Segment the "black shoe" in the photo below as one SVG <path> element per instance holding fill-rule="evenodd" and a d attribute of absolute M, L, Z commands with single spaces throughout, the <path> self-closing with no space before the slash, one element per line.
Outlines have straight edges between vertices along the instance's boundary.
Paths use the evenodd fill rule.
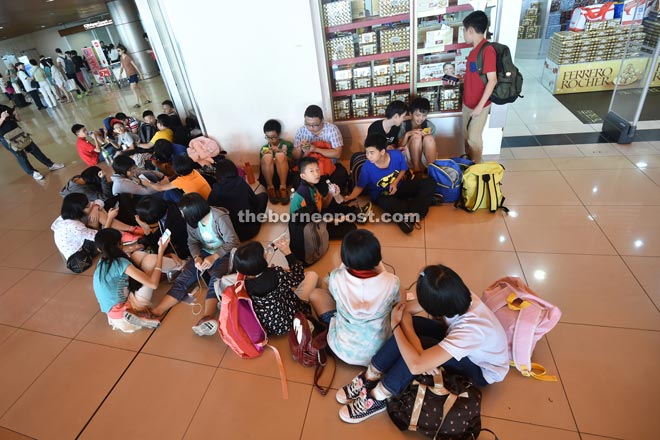
<path fill-rule="evenodd" d="M 401 231 L 407 234 L 410 234 L 414 229 L 414 223 L 410 222 L 403 221 L 403 222 L 396 223 L 401 230 Z"/>

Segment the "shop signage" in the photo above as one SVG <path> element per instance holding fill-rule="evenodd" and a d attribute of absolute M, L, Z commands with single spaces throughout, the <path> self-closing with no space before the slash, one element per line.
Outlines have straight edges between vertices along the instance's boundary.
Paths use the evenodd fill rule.
<path fill-rule="evenodd" d="M 113 24 L 113 20 L 111 19 L 107 19 L 105 20 L 100 20 L 95 22 L 83 24 L 84 29 L 87 30 L 94 29 L 111 25 Z"/>
<path fill-rule="evenodd" d="M 101 20 L 94 22 L 80 25 L 58 30 L 59 35 L 63 37 L 74 34 L 84 32 L 88 30 L 94 29 L 111 25 L 113 24 L 113 19 L 107 19 L 105 20 Z"/>
<path fill-rule="evenodd" d="M 613 60 L 563 65 L 559 65 L 546 59 L 542 76 L 542 83 L 552 94 L 565 94 L 609 90 L 613 90 L 618 81 L 620 88 L 640 87 L 649 59 L 645 58 L 633 58 L 625 60 L 622 66 L 621 60 Z"/>

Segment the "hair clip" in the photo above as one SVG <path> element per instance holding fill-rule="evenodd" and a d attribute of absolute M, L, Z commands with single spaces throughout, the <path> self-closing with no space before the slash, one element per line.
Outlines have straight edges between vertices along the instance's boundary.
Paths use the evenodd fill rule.
<path fill-rule="evenodd" d="M 420 274 L 421 277 L 424 277 L 425 276 L 425 272 L 423 270 Z"/>

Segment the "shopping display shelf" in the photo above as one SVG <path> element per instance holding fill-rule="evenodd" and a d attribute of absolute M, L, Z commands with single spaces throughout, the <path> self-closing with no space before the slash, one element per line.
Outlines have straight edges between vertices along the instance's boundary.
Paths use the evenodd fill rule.
<path fill-rule="evenodd" d="M 439 46 L 430 48 L 418 49 L 417 51 L 417 55 L 421 55 L 433 53 L 445 53 L 453 50 L 457 50 L 472 47 L 472 44 L 468 43 L 458 43 L 454 44 L 451 44 L 443 46 Z M 439 50 L 440 47 L 443 50 Z"/>
<path fill-rule="evenodd" d="M 336 66 L 343 65 L 360 63 L 386 59 L 403 57 L 410 56 L 410 50 L 404 50 L 406 51 L 389 52 L 359 57 L 342 59 L 343 60 L 332 60 L 331 63 Z"/>
<path fill-rule="evenodd" d="M 390 91 L 397 90 L 407 90 L 411 87 L 409 83 L 405 83 L 403 84 L 394 84 L 383 86 L 355 89 L 336 91 L 332 93 L 332 97 L 340 97 L 373 93 L 377 93 Z"/>
<path fill-rule="evenodd" d="M 417 13 L 417 18 L 423 18 L 459 12 L 468 11 L 474 10 L 471 4 L 462 4 L 464 5 L 449 6 L 449 7 L 433 9 L 431 10 Z"/>
<path fill-rule="evenodd" d="M 410 13 L 384 17 L 378 17 L 361 20 L 350 23 L 327 27 L 325 29 L 327 33 L 333 33 L 351 30 L 378 25 L 391 23 L 406 20 L 410 20 Z"/>

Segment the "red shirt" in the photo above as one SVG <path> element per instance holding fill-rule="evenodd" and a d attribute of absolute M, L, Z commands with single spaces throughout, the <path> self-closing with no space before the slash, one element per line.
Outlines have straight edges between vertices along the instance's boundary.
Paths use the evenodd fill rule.
<path fill-rule="evenodd" d="M 463 104 L 473 110 L 479 103 L 482 97 L 486 87 L 477 70 L 476 60 L 480 47 L 488 41 L 485 39 L 470 51 L 466 61 L 466 72 L 464 80 Z M 483 73 L 486 74 L 492 72 L 496 72 L 496 53 L 494 47 L 490 46 L 484 49 L 483 54 Z M 485 105 L 489 105 L 492 101 L 488 100 Z"/>
<path fill-rule="evenodd" d="M 98 164 L 99 160 L 99 153 L 93 150 L 96 147 L 89 142 L 85 139 L 78 137 L 76 147 L 81 158 L 88 166 L 93 166 Z"/>

